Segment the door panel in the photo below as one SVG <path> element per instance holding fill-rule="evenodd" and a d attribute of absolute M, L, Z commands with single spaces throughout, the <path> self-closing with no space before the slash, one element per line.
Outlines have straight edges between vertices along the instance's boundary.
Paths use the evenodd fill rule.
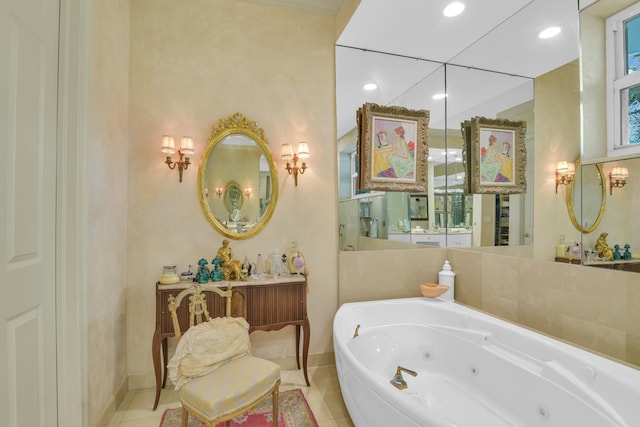
<path fill-rule="evenodd" d="M 0 0 L 0 55 L 8 60 L 0 64 L 0 130 L 1 134 L 0 179 L 0 310 L 0 342 L 7 345 L 0 345 L 0 413 L 5 414 L 9 426 L 55 426 L 57 422 L 56 374 L 55 259 L 56 168 L 58 33 L 58 0 Z"/>

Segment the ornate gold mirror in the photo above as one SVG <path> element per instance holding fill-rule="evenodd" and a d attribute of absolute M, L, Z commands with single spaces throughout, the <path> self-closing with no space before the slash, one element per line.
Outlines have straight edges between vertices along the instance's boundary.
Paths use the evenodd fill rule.
<path fill-rule="evenodd" d="M 585 234 L 594 231 L 600 223 L 604 215 L 606 204 L 606 187 L 607 183 L 601 164 L 591 164 L 580 166 L 580 160 L 577 160 L 575 166 L 575 174 L 574 178 L 567 188 L 566 201 L 568 212 L 571 220 L 575 228 Z"/>
<path fill-rule="evenodd" d="M 277 173 L 268 143 L 262 128 L 238 112 L 227 118 L 220 119 L 217 125 L 213 127 L 209 141 L 201 159 L 198 176 L 198 191 L 200 202 L 204 215 L 217 231 L 229 238 L 239 240 L 253 237 L 263 229 L 270 219 L 276 206 L 278 191 Z"/>

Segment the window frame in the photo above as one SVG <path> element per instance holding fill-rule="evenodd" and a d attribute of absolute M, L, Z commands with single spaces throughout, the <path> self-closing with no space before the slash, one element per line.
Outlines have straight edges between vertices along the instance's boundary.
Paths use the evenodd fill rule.
<path fill-rule="evenodd" d="M 627 62 L 626 58 L 625 27 L 625 22 L 634 17 L 640 15 L 640 2 L 629 7 L 606 19 L 606 77 L 607 129 L 607 157 L 625 156 L 635 154 L 640 154 L 640 144 L 629 144 L 629 111 L 628 90 L 640 84 L 640 71 L 627 74 L 626 70 Z"/>
<path fill-rule="evenodd" d="M 357 151 L 350 152 L 350 185 L 351 199 L 358 199 L 370 197 L 381 196 L 386 193 L 382 191 L 364 190 L 357 190 L 358 182 L 357 159 Z"/>

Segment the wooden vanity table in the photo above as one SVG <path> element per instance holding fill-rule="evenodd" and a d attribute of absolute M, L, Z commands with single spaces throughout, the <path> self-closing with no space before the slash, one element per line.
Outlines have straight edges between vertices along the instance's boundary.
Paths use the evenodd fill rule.
<path fill-rule="evenodd" d="M 300 330 L 303 329 L 303 360 L 302 364 L 306 385 L 310 385 L 307 370 L 307 364 L 310 334 L 310 325 L 307 315 L 307 282 L 304 276 L 291 275 L 261 280 L 250 280 L 243 282 L 230 282 L 233 288 L 232 315 L 244 317 L 250 325 L 249 333 L 259 330 L 266 331 L 278 330 L 289 325 L 296 326 L 296 358 L 298 369 L 300 369 L 299 351 L 300 347 Z M 153 409 L 157 408 L 161 390 L 165 386 L 167 374 L 168 351 L 167 338 L 174 336 L 173 326 L 168 308 L 168 299 L 170 295 L 176 296 L 180 291 L 192 285 L 194 282 L 181 282 L 171 285 L 156 284 L 156 319 L 155 330 L 152 341 L 152 354 L 156 383 L 156 394 Z M 211 317 L 225 316 L 225 305 L 223 298 L 212 292 L 208 292 L 207 305 Z M 181 304 L 177 311 L 179 322 L 183 331 L 188 328 L 188 304 Z M 220 286 L 226 288 L 228 281 L 219 282 Z"/>

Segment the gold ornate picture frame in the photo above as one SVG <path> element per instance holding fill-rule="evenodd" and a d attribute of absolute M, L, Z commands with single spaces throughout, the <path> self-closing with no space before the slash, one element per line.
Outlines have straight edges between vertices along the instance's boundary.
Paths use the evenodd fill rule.
<path fill-rule="evenodd" d="M 419 192 L 427 192 L 427 158 L 428 154 L 427 133 L 429 118 L 429 110 L 411 110 L 403 107 L 393 106 L 387 107 L 367 102 L 357 113 L 359 170 L 358 179 L 358 190 L 365 190 Z"/>
<path fill-rule="evenodd" d="M 464 141 L 463 156 L 466 172 L 466 192 L 477 194 L 521 194 L 526 192 L 526 148 L 525 144 L 526 122 L 522 121 L 512 121 L 504 119 L 490 119 L 482 117 L 475 117 L 460 124 Z"/>

